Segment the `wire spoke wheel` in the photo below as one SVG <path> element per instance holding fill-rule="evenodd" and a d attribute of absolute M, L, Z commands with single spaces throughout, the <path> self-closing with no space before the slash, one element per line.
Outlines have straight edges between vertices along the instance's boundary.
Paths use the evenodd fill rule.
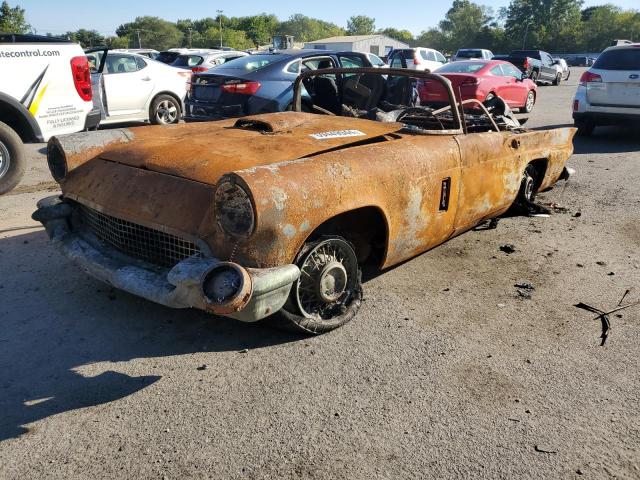
<path fill-rule="evenodd" d="M 0 142 L 0 178 L 5 176 L 9 170 L 11 162 L 10 156 L 9 152 L 7 148 L 4 144 Z"/>
<path fill-rule="evenodd" d="M 332 238 L 320 242 L 303 255 L 300 264 L 301 276 L 294 286 L 295 301 L 300 312 L 303 316 L 317 320 L 328 320 L 343 314 L 352 299 L 358 283 L 359 272 L 356 255 L 349 243 L 340 238 Z"/>

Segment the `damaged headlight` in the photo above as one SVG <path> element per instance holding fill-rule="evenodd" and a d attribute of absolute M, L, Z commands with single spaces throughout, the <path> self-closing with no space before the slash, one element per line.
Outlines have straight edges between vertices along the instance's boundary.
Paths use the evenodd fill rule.
<path fill-rule="evenodd" d="M 255 220 L 253 204 L 249 195 L 241 186 L 234 182 L 225 179 L 217 188 L 215 194 L 215 208 L 216 220 L 225 233 L 235 236 L 246 237 L 250 235 L 254 228 Z"/>

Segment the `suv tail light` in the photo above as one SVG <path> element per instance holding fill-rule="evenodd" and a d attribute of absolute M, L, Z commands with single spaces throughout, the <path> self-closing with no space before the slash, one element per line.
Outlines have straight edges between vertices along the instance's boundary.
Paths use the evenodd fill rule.
<path fill-rule="evenodd" d="M 88 59 L 84 56 L 79 56 L 77 57 L 73 57 L 70 62 L 74 85 L 81 99 L 88 101 L 92 101 L 92 90 L 90 70 Z"/>
<path fill-rule="evenodd" d="M 414 53 L 413 64 L 415 65 L 419 65 L 421 62 L 421 60 L 418 53 Z"/>
<path fill-rule="evenodd" d="M 529 68 L 530 64 L 528 58 L 525 58 L 523 66 L 524 66 L 525 70 Z"/>
<path fill-rule="evenodd" d="M 258 91 L 261 86 L 260 82 L 236 82 L 234 83 L 229 83 L 222 85 L 221 90 L 227 93 L 243 94 L 250 95 L 254 95 Z"/>
<path fill-rule="evenodd" d="M 602 81 L 602 77 L 598 74 L 596 74 L 590 71 L 585 71 L 582 75 L 579 81 L 580 85 L 584 86 L 588 83 L 601 83 Z"/>
<path fill-rule="evenodd" d="M 196 66 L 198 67 L 192 67 L 191 69 L 192 73 L 197 73 L 206 72 L 209 68 L 201 66 Z"/>

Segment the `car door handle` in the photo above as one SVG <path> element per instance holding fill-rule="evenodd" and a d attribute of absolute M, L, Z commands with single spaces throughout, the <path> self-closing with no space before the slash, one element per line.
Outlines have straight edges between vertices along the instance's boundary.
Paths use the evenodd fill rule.
<path fill-rule="evenodd" d="M 143 81 L 149 81 L 152 79 L 149 77 L 144 77 L 140 79 Z"/>

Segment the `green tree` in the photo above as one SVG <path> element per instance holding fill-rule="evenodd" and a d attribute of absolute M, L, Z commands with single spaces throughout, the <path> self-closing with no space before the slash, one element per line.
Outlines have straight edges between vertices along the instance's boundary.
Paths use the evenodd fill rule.
<path fill-rule="evenodd" d="M 581 28 L 581 12 L 582 0 L 512 0 L 506 11 L 506 17 L 505 26 L 506 34 L 514 46 L 521 47 L 524 42 L 526 48 L 539 48 L 556 52 L 574 49 L 580 38 Z"/>
<path fill-rule="evenodd" d="M 237 30 L 244 31 L 246 35 L 253 43 L 256 48 L 269 43 L 271 37 L 277 32 L 279 24 L 280 23 L 275 15 L 263 13 L 262 14 L 248 17 L 241 17 L 238 22 Z"/>
<path fill-rule="evenodd" d="M 223 26 L 222 37 L 223 46 L 227 46 L 239 50 L 244 50 L 252 47 L 253 43 L 246 35 L 244 31 L 227 28 Z M 219 26 L 210 28 L 202 34 L 202 43 L 194 46 L 205 48 L 217 48 L 220 44 L 220 31 Z"/>
<path fill-rule="evenodd" d="M 364 15 L 357 15 L 349 18 L 347 22 L 347 33 L 350 35 L 369 35 L 375 33 L 375 19 Z"/>
<path fill-rule="evenodd" d="M 334 36 L 345 35 L 345 30 L 338 26 L 332 23 L 308 17 L 301 14 L 294 14 L 287 20 L 281 23 L 277 33 L 287 35 L 292 35 L 297 42 L 306 42 Z"/>
<path fill-rule="evenodd" d="M 640 36 L 640 12 L 631 10 L 625 10 L 610 4 L 584 9 L 582 15 L 583 22 L 582 35 L 582 49 L 591 52 L 598 52 L 610 45 L 613 40 L 618 39 L 633 39 L 635 33 L 636 39 Z"/>
<path fill-rule="evenodd" d="M 378 31 L 378 33 L 383 34 L 400 41 L 410 44 L 414 41 L 414 36 L 410 31 L 406 30 L 399 30 L 395 28 L 386 28 Z"/>
<path fill-rule="evenodd" d="M 109 36 L 105 38 L 105 45 L 113 49 L 128 48 L 129 44 L 129 41 L 127 37 Z"/>
<path fill-rule="evenodd" d="M 144 16 L 142 17 L 137 17 L 134 22 L 127 23 L 119 26 L 116 30 L 116 34 L 120 37 L 129 38 L 128 44 L 131 48 L 150 48 L 158 50 L 163 50 L 183 44 L 184 34 L 177 28 L 175 24 L 159 18 L 150 16 Z"/>
<path fill-rule="evenodd" d="M 105 37 L 100 34 L 95 30 L 80 29 L 74 32 L 67 32 L 65 35 L 66 37 L 75 42 L 80 43 L 83 48 L 86 48 L 96 46 L 101 46 L 106 44 Z"/>
<path fill-rule="evenodd" d="M 0 7 L 0 32 L 23 34 L 28 33 L 31 29 L 30 25 L 26 22 L 25 15 L 25 10 L 19 6 L 10 7 L 7 1 L 3 1 Z"/>

